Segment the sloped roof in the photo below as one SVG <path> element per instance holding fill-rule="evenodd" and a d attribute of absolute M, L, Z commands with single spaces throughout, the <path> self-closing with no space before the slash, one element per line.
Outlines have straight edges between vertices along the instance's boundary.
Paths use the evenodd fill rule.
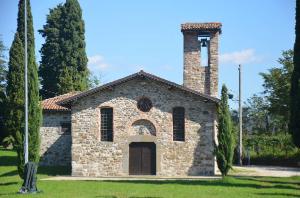
<path fill-rule="evenodd" d="M 70 109 L 66 107 L 62 106 L 58 104 L 57 103 L 68 98 L 77 94 L 82 93 L 80 92 L 70 92 L 68 93 L 51 98 L 46 99 L 42 101 L 42 109 L 45 110 L 63 111 L 70 111 Z"/>
<path fill-rule="evenodd" d="M 75 95 L 70 97 L 67 97 L 57 102 L 59 105 L 68 106 L 70 103 L 79 99 L 100 91 L 105 89 L 109 89 L 121 84 L 129 81 L 136 78 L 146 78 L 150 80 L 156 81 L 167 85 L 193 94 L 197 96 L 201 97 L 205 100 L 210 101 L 217 103 L 219 103 L 219 99 L 202 93 L 196 91 L 183 86 L 167 80 L 143 71 L 142 69 L 141 71 L 128 76 L 111 82 L 95 88 Z"/>
<path fill-rule="evenodd" d="M 181 30 L 182 32 L 189 31 L 217 31 L 221 33 L 221 29 L 222 25 L 220 22 L 211 22 L 209 23 L 187 23 L 181 24 Z"/>

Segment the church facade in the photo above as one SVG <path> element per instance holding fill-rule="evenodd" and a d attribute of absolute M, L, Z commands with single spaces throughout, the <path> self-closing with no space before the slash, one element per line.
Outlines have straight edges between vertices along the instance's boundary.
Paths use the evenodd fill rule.
<path fill-rule="evenodd" d="M 217 132 L 217 108 L 219 100 L 217 99 L 218 83 L 218 37 L 221 32 L 221 23 L 187 23 L 180 26 L 184 37 L 184 62 L 183 85 L 179 85 L 154 75 L 142 71 L 81 93 L 75 92 L 48 99 L 43 101 L 43 124 L 40 131 L 41 135 L 41 165 L 71 165 L 73 176 L 118 176 L 141 175 L 176 176 L 201 175 L 214 175 L 216 171 L 216 161 L 213 153 Z M 201 56 L 206 49 L 207 55 L 207 65 L 201 65 Z"/>

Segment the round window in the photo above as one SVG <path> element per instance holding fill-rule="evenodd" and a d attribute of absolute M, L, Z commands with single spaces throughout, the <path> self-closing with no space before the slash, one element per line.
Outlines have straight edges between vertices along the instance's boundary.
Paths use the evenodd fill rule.
<path fill-rule="evenodd" d="M 152 107 L 152 103 L 150 99 L 145 97 L 144 97 L 140 99 L 139 100 L 137 104 L 137 108 L 142 111 L 145 112 L 149 112 Z"/>

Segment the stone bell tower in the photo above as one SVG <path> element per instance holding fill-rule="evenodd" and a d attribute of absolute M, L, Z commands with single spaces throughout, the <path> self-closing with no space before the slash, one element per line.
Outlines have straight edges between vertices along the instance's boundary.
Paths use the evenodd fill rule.
<path fill-rule="evenodd" d="M 205 94 L 215 97 L 217 97 L 218 93 L 218 38 L 221 31 L 222 23 L 186 23 L 181 25 L 181 31 L 184 37 L 184 62 L 183 85 L 186 87 Z"/>

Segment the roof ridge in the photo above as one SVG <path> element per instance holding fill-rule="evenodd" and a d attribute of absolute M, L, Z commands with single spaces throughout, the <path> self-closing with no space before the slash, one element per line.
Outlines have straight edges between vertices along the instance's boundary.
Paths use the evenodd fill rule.
<path fill-rule="evenodd" d="M 71 110 L 67 108 L 58 104 L 61 101 L 68 98 L 78 94 L 82 91 L 73 91 L 61 95 L 55 96 L 51 98 L 47 98 L 47 99 L 41 101 L 43 111 L 44 110 L 53 110 L 64 111 L 68 111 Z"/>
<path fill-rule="evenodd" d="M 140 76 L 144 76 L 149 78 L 153 80 L 159 81 L 182 90 L 189 92 L 201 97 L 205 98 L 206 100 L 210 100 L 216 103 L 219 103 L 219 99 L 199 92 L 178 84 L 174 82 L 167 80 L 157 76 L 146 72 L 142 70 L 140 70 L 140 71 L 127 76 L 111 82 L 105 84 L 95 88 L 88 90 L 59 101 L 57 101 L 57 104 L 61 105 L 65 105 L 80 98 L 84 97 L 97 92 L 104 89 L 109 88 L 128 81 L 136 77 Z"/>
<path fill-rule="evenodd" d="M 68 95 L 72 95 L 77 94 L 82 92 L 80 91 L 71 91 L 73 92 L 69 92 L 64 94 L 59 95 L 49 98 L 42 100 L 43 101 L 50 100 L 61 97 Z"/>

